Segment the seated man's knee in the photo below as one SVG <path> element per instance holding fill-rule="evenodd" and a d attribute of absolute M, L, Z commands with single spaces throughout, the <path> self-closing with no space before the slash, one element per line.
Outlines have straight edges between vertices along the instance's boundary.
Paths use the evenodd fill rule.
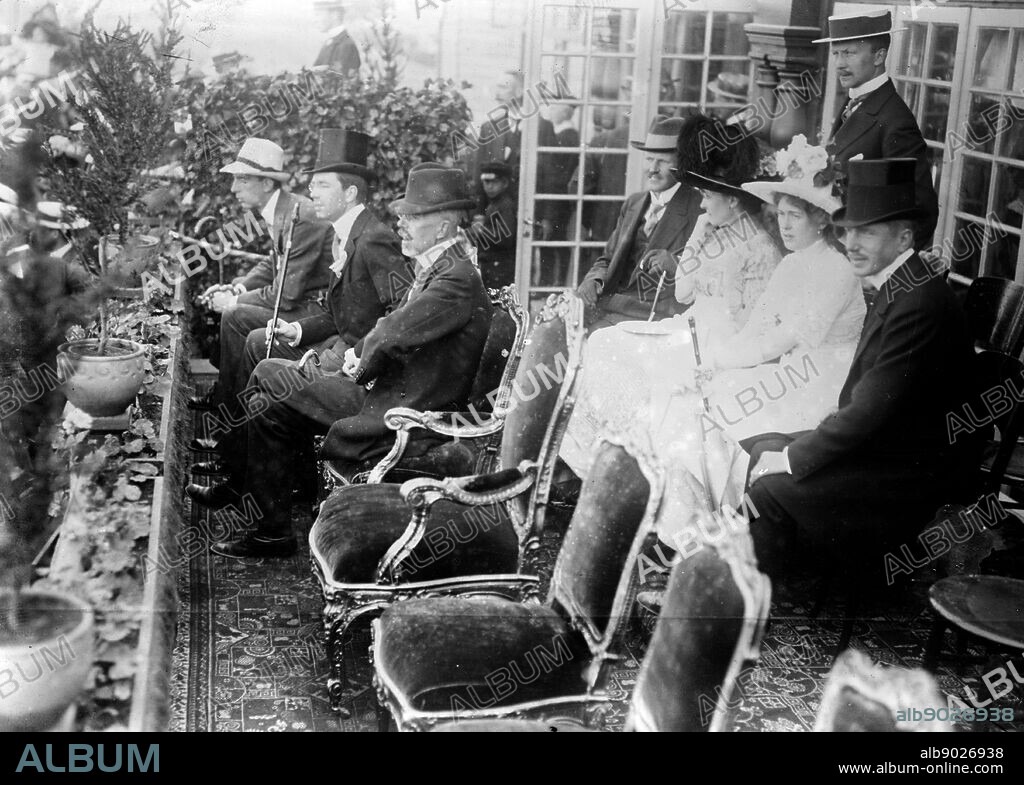
<path fill-rule="evenodd" d="M 250 331 L 247 336 L 245 342 L 245 352 L 248 357 L 255 361 L 253 365 L 265 358 L 266 352 L 266 328 L 258 328 Z"/>

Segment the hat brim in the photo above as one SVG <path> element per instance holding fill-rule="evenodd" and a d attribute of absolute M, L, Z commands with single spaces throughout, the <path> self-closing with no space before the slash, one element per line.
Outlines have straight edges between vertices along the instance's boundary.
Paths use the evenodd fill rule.
<path fill-rule="evenodd" d="M 749 198 L 753 195 L 741 187 L 735 186 L 720 180 L 700 175 L 690 171 L 686 171 L 681 173 L 687 184 L 695 188 L 715 191 Z"/>
<path fill-rule="evenodd" d="M 772 205 L 778 195 L 786 195 L 795 197 L 815 206 L 831 215 L 842 207 L 841 201 L 830 194 L 801 183 L 784 180 L 780 182 L 752 182 L 743 184 L 741 189 Z"/>
<path fill-rule="evenodd" d="M 397 215 L 423 215 L 438 212 L 453 210 L 467 210 L 476 209 L 477 205 L 475 201 L 467 199 L 457 200 L 436 204 L 428 204 L 410 202 L 403 197 L 389 204 L 389 209 Z"/>
<path fill-rule="evenodd" d="M 676 152 L 676 146 L 668 147 L 664 148 L 660 147 L 650 147 L 646 146 L 646 142 L 632 141 L 631 146 L 638 150 L 649 152 L 668 153 Z"/>
<path fill-rule="evenodd" d="M 303 170 L 301 174 L 334 173 L 348 174 L 360 177 L 368 182 L 375 182 L 377 178 L 376 174 L 368 167 L 356 164 L 346 163 L 339 163 L 307 170 Z"/>
<path fill-rule="evenodd" d="M 283 172 L 261 170 L 243 163 L 236 161 L 221 168 L 219 172 L 235 175 L 245 175 L 263 177 L 281 182 L 287 182 L 290 178 L 290 174 Z"/>
<path fill-rule="evenodd" d="M 889 30 L 876 33 L 864 34 L 840 37 L 816 39 L 811 42 L 815 44 L 822 43 L 828 43 L 855 40 L 859 40 L 902 32 L 908 28 L 901 27 L 899 28 L 893 28 Z"/>
<path fill-rule="evenodd" d="M 906 208 L 863 219 L 846 219 L 847 207 L 842 207 L 832 214 L 831 219 L 834 226 L 845 228 L 853 228 L 900 219 L 905 219 L 919 221 L 927 217 L 927 211 L 918 207 Z"/>

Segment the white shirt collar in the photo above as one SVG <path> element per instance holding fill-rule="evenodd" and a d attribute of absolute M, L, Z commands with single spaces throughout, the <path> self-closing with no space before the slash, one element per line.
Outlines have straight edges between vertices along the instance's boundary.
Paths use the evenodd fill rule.
<path fill-rule="evenodd" d="M 346 29 L 345 25 L 338 25 L 328 30 L 326 36 L 328 39 L 332 39 L 337 36 L 341 35 Z"/>
<path fill-rule="evenodd" d="M 862 98 L 882 87 L 889 78 L 888 73 L 884 73 L 858 86 L 849 88 L 848 94 L 851 101 L 860 98 Z"/>
<path fill-rule="evenodd" d="M 260 211 L 261 215 L 268 226 L 272 230 L 274 225 L 275 213 L 276 207 L 280 197 L 281 189 L 277 187 L 267 202 Z"/>
<path fill-rule="evenodd" d="M 428 269 L 433 266 L 443 253 L 449 248 L 460 242 L 461 238 L 458 234 L 437 244 L 421 254 L 417 255 L 415 259 L 418 268 L 422 270 Z"/>
<path fill-rule="evenodd" d="M 667 205 L 669 201 L 673 198 L 680 188 L 682 184 L 677 182 L 675 185 L 670 188 L 660 192 L 650 192 L 652 205 L 657 204 L 662 206 Z"/>
<path fill-rule="evenodd" d="M 365 205 L 361 203 L 346 211 L 340 218 L 333 222 L 333 227 L 342 248 L 347 244 L 351 230 L 356 220 L 365 209 Z"/>
<path fill-rule="evenodd" d="M 900 267 L 914 254 L 914 250 L 911 248 L 902 253 L 889 265 L 880 271 L 869 276 L 865 276 L 864 280 L 877 290 L 879 291 L 886 282 L 896 271 Z"/>

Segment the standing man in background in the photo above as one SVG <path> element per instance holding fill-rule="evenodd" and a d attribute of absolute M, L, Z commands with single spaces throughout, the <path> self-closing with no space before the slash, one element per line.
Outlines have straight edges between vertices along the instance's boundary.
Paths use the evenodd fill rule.
<path fill-rule="evenodd" d="M 314 66 L 323 66 L 346 75 L 352 72 L 358 73 L 361 65 L 361 60 L 357 46 L 344 25 L 345 11 L 343 3 L 338 0 L 314 0 L 314 8 L 320 27 L 326 34 L 327 38 L 314 62 Z"/>
<path fill-rule="evenodd" d="M 848 97 L 834 120 L 830 136 L 824 139 L 829 153 L 846 173 L 849 159 L 860 157 L 865 160 L 912 158 L 916 160 L 915 179 L 916 204 L 925 212 L 916 232 L 914 246 L 918 251 L 929 246 L 937 224 L 939 209 L 932 178 L 930 154 L 914 115 L 900 96 L 886 71 L 886 61 L 891 42 L 892 23 L 890 11 L 880 13 L 828 18 L 829 36 L 814 43 L 828 42 L 841 86 L 848 91 Z"/>

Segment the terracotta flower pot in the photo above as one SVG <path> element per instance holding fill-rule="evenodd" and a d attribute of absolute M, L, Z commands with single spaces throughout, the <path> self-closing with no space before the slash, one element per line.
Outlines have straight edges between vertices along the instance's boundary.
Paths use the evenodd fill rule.
<path fill-rule="evenodd" d="M 133 400 L 141 387 L 144 376 L 145 347 L 135 342 L 119 339 L 108 339 L 105 356 L 98 356 L 98 339 L 85 339 L 62 344 L 58 351 L 63 355 L 62 362 L 74 367 L 74 373 L 64 382 L 63 389 L 69 401 L 81 410 L 94 417 L 114 416 L 123 412 Z"/>
<path fill-rule="evenodd" d="M 28 589 L 21 592 L 19 606 L 19 627 L 16 633 L 8 627 L 7 612 L 11 602 L 11 592 L 0 592 L 0 721 L 0 732 L 21 731 L 69 730 L 74 718 L 72 706 L 84 687 L 92 665 L 94 642 L 92 609 L 79 599 L 56 591 Z"/>

